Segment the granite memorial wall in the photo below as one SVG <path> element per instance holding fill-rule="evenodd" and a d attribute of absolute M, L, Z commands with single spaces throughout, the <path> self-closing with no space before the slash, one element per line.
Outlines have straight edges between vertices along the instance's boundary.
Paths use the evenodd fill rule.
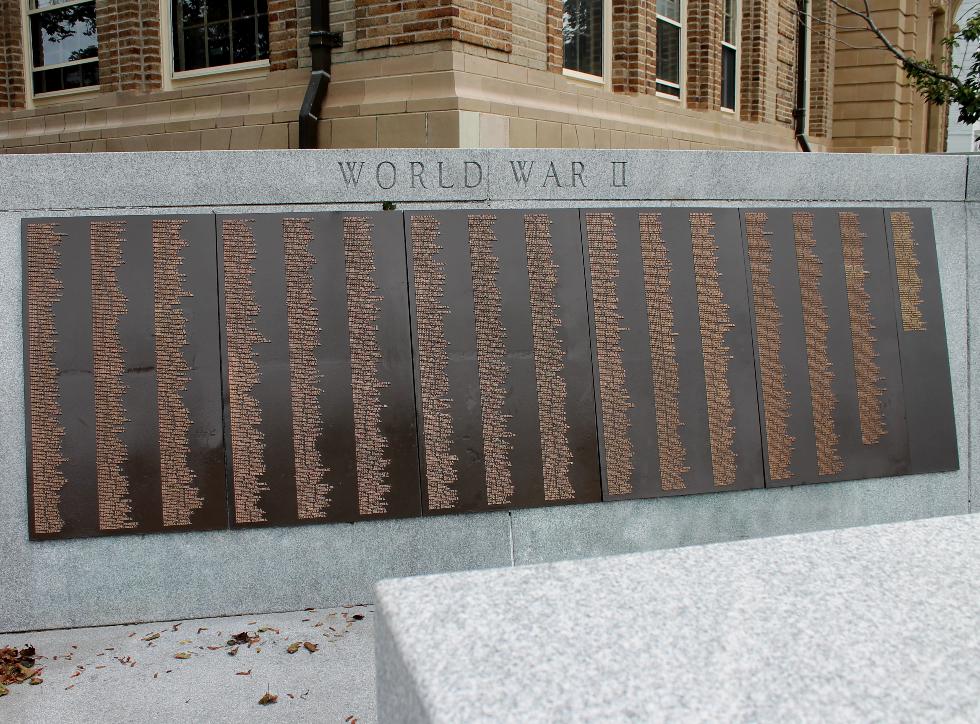
<path fill-rule="evenodd" d="M 652 208 L 619 207 L 613 209 L 477 210 L 26 219 L 23 223 L 29 526 L 32 539 L 362 520 L 736 490 L 958 469 L 956 434 L 936 251 L 930 209 Z"/>

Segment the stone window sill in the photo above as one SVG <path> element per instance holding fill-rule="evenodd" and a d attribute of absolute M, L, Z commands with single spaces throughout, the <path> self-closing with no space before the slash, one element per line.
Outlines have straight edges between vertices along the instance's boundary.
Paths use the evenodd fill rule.
<path fill-rule="evenodd" d="M 236 80 L 244 80 L 264 77 L 269 74 L 270 64 L 268 58 L 249 62 L 177 72 L 173 73 L 170 80 L 171 87 L 175 88 Z"/>

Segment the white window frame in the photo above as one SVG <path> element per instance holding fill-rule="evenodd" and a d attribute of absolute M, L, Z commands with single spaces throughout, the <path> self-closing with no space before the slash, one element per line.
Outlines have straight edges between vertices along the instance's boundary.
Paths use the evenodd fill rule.
<path fill-rule="evenodd" d="M 679 29 L 678 59 L 679 77 L 679 83 L 659 79 L 659 67 L 658 76 L 655 80 L 655 95 L 660 98 L 680 103 L 685 97 L 686 89 L 687 62 L 685 62 L 686 42 L 686 25 L 685 21 L 687 10 L 687 0 L 681 0 L 679 10 L 680 21 L 661 15 L 655 10 L 655 23 L 662 21 L 675 26 Z M 678 89 L 678 94 L 674 95 L 660 91 L 657 85 L 660 84 Z"/>
<path fill-rule="evenodd" d="M 741 38 L 741 0 L 733 0 L 733 16 L 732 20 L 733 26 L 733 44 L 724 40 L 724 27 L 723 25 L 722 40 L 721 45 L 730 49 L 735 53 L 735 67 L 734 71 L 735 95 L 735 102 L 733 107 L 729 108 L 723 105 L 724 99 L 720 99 L 719 107 L 721 111 L 728 113 L 736 114 L 739 108 L 740 100 L 740 82 L 741 54 L 739 50 Z M 724 20 L 724 10 L 723 12 L 723 22 Z"/>
<path fill-rule="evenodd" d="M 174 68 L 173 27 L 172 0 L 160 0 L 160 17 L 161 79 L 162 89 L 166 91 L 181 87 L 239 80 L 249 80 L 268 76 L 271 67 L 269 58 L 244 62 L 177 72 Z"/>
<path fill-rule="evenodd" d="M 33 79 L 34 72 L 97 62 L 98 58 L 46 65 L 35 68 L 33 64 L 33 46 L 31 28 L 31 16 L 58 8 L 82 4 L 93 0 L 67 0 L 40 8 L 32 7 L 34 0 L 20 0 L 21 17 L 21 39 L 24 56 L 23 60 L 25 85 L 25 107 L 29 110 L 51 98 L 57 100 L 66 96 L 89 95 L 100 92 L 100 84 L 35 94 Z"/>
<path fill-rule="evenodd" d="M 597 85 L 607 86 L 611 84 L 612 36 L 612 0 L 602 0 L 602 75 L 600 76 L 562 67 L 562 76 L 575 80 Z"/>

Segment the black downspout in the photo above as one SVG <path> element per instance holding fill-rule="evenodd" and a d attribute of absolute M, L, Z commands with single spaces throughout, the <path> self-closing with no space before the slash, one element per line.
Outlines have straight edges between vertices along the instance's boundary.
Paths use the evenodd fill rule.
<path fill-rule="evenodd" d="M 808 103 L 806 82 L 808 51 L 807 42 L 808 0 L 797 0 L 798 22 L 796 98 L 793 114 L 796 139 L 802 152 L 810 152 L 811 148 L 806 134 Z"/>
<path fill-rule="evenodd" d="M 340 33 L 330 33 L 330 0 L 311 0 L 311 30 L 309 38 L 312 66 L 310 78 L 299 116 L 299 148 L 316 148 L 318 139 L 318 114 L 326 97 L 331 76 L 332 49 L 341 45 L 342 39 Z"/>

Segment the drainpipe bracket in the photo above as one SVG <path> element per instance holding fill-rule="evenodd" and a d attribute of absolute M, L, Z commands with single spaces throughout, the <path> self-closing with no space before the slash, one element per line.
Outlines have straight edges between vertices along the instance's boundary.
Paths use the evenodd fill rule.
<path fill-rule="evenodd" d="M 321 30 L 313 30 L 309 36 L 309 46 L 312 48 L 319 48 L 321 47 L 333 49 L 337 49 L 343 47 L 343 35 L 339 32 L 332 32 Z"/>

